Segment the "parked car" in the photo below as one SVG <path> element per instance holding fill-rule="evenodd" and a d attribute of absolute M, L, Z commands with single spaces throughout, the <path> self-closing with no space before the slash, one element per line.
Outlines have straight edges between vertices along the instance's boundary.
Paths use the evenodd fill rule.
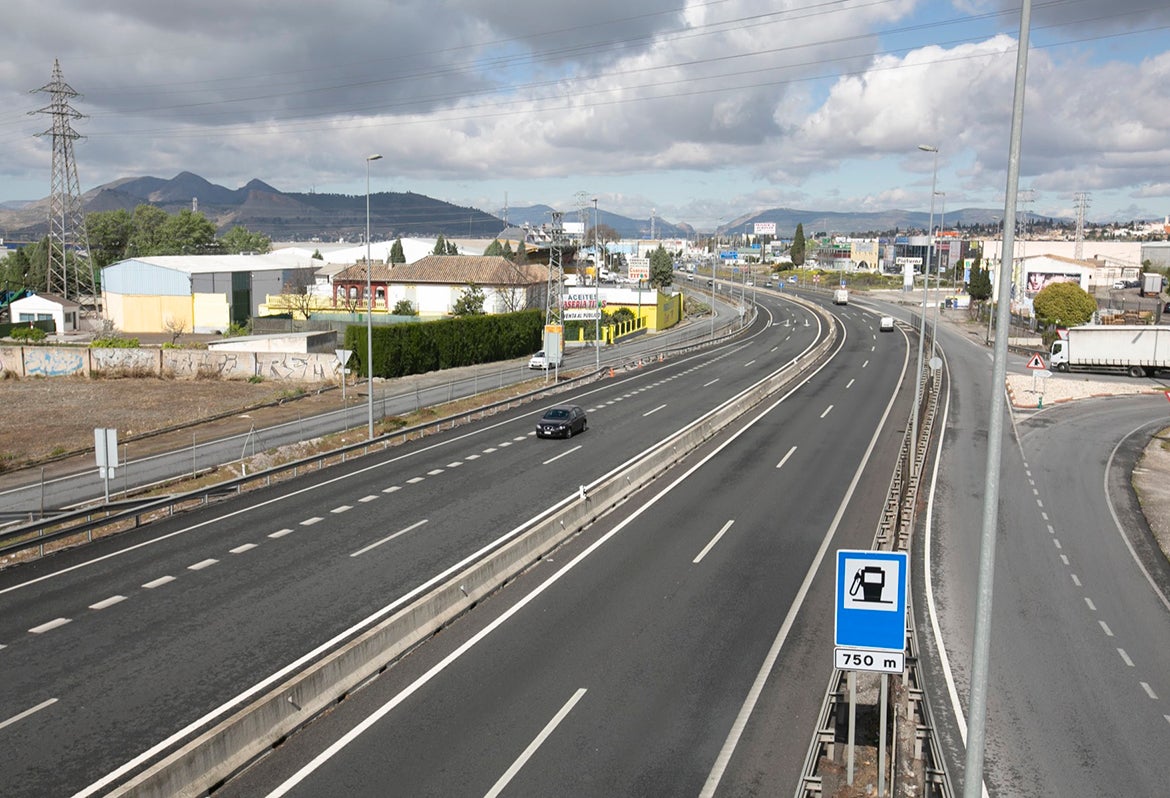
<path fill-rule="evenodd" d="M 883 332 L 893 331 L 895 324 L 893 316 L 881 316 L 879 322 L 879 330 Z"/>
<path fill-rule="evenodd" d="M 548 409 L 536 423 L 536 434 L 538 438 L 553 437 L 571 438 L 576 432 L 583 432 L 587 427 L 587 420 L 585 411 L 579 405 L 559 405 Z"/>
<path fill-rule="evenodd" d="M 529 369 L 543 369 L 547 370 L 549 367 L 549 361 L 543 349 L 531 357 L 528 365 Z"/>
<path fill-rule="evenodd" d="M 1112 285 L 1112 289 L 1119 290 L 1123 289 L 1127 287 L 1126 281 L 1122 280 L 1116 280 Z"/>
<path fill-rule="evenodd" d="M 794 275 L 790 275 L 788 278 L 788 282 L 794 284 L 798 282 L 797 277 Z"/>

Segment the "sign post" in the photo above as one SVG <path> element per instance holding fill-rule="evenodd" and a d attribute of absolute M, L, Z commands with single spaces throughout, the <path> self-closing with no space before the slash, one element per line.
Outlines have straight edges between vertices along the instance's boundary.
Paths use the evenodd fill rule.
<path fill-rule="evenodd" d="M 847 763 L 847 782 L 852 786 L 854 766 L 854 736 L 857 670 L 881 673 L 880 722 L 878 742 L 878 796 L 884 793 L 887 685 L 888 674 L 905 672 L 908 556 L 905 552 L 889 552 L 862 550 L 837 550 L 834 667 L 848 672 L 850 698 Z"/>
<path fill-rule="evenodd" d="M 103 480 L 105 502 L 109 504 L 109 482 L 115 475 L 115 470 L 118 465 L 118 453 L 117 432 L 115 428 L 94 428 L 95 454 L 97 467 Z"/>

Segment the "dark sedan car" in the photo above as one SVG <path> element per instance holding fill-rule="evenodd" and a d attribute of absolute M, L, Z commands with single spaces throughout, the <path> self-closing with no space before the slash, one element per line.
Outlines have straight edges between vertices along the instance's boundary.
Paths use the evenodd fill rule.
<path fill-rule="evenodd" d="M 578 405 L 560 405 L 548 409 L 538 421 L 536 427 L 536 434 L 538 438 L 551 437 L 563 437 L 568 438 L 577 432 L 583 432 L 587 427 L 586 412 Z"/>

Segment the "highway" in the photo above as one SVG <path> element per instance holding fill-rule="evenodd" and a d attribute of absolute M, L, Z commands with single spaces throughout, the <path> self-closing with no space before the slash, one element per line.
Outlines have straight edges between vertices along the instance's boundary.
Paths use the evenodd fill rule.
<path fill-rule="evenodd" d="M 1165 557 L 1156 551 L 1128 480 L 1133 461 L 1152 433 L 1166 424 L 1164 398 L 1103 397 L 1013 414 L 1004 439 L 993 608 L 985 784 L 990 795 L 1163 795 L 1170 776 L 1170 678 L 1164 663 L 1170 660 L 1170 576 Z M 945 398 L 945 430 L 927 518 L 915 543 L 915 609 L 929 695 L 944 741 L 944 752 L 957 792 L 963 783 L 965 718 L 969 685 L 988 430 L 990 351 L 943 331 L 950 388 Z M 1011 356 L 1009 369 L 1022 371 L 1024 359 Z"/>
<path fill-rule="evenodd" d="M 223 795 L 387 795 L 668 795 L 792 793 L 831 666 L 833 562 L 824 553 L 839 547 L 869 547 L 883 500 L 901 424 L 890 422 L 893 398 L 904 381 L 908 359 L 904 336 L 875 336 L 876 319 L 846 310 L 849 339 L 839 356 L 795 393 L 750 415 L 733 436 L 713 443 L 659 490 L 646 491 L 455 625 L 226 787 Z M 758 679 L 762 696 L 751 697 Z"/>
<path fill-rule="evenodd" d="M 570 441 L 534 441 L 531 432 L 539 406 L 521 410 L 192 513 L 0 575 L 0 646 L 7 679 L 0 693 L 0 735 L 9 741 L 0 760 L 7 795 L 100 794 L 113 771 L 224 715 L 320 649 L 356 635 L 365 621 L 384 614 L 536 514 L 746 387 L 808 347 L 823 330 L 802 324 L 808 312 L 772 299 L 752 338 L 599 383 L 565 397 L 589 407 L 590 431 Z M 901 370 L 906 348 L 901 334 L 876 347 L 875 320 L 850 309 L 845 349 L 788 409 L 810 402 L 821 424 L 800 418 L 791 429 L 847 430 L 854 462 L 872 436 L 876 418 L 848 403 L 883 408 Z M 792 456 L 793 496 L 839 486 L 836 474 L 794 465 L 807 457 L 818 463 L 832 447 L 806 442 Z M 806 533 L 821 537 L 834 514 L 825 511 Z M 745 474 L 744 485 L 755 485 L 754 498 L 775 492 Z M 877 510 L 854 532 L 869 540 Z M 883 493 L 890 466 L 884 463 L 875 478 Z M 773 476 L 787 449 L 762 471 Z M 740 494 L 740 511 L 756 500 Z M 876 394 L 866 382 L 886 380 Z M 835 388 L 823 382 L 832 373 L 839 379 Z M 823 686 L 827 668 L 812 679 Z"/>

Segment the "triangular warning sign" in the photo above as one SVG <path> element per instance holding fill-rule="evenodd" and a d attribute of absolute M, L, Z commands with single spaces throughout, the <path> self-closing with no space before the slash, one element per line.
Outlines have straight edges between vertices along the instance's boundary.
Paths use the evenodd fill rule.
<path fill-rule="evenodd" d="M 1046 367 L 1043 357 L 1040 353 L 1034 353 L 1033 355 L 1026 365 L 1026 368 L 1030 370 L 1044 370 Z"/>

